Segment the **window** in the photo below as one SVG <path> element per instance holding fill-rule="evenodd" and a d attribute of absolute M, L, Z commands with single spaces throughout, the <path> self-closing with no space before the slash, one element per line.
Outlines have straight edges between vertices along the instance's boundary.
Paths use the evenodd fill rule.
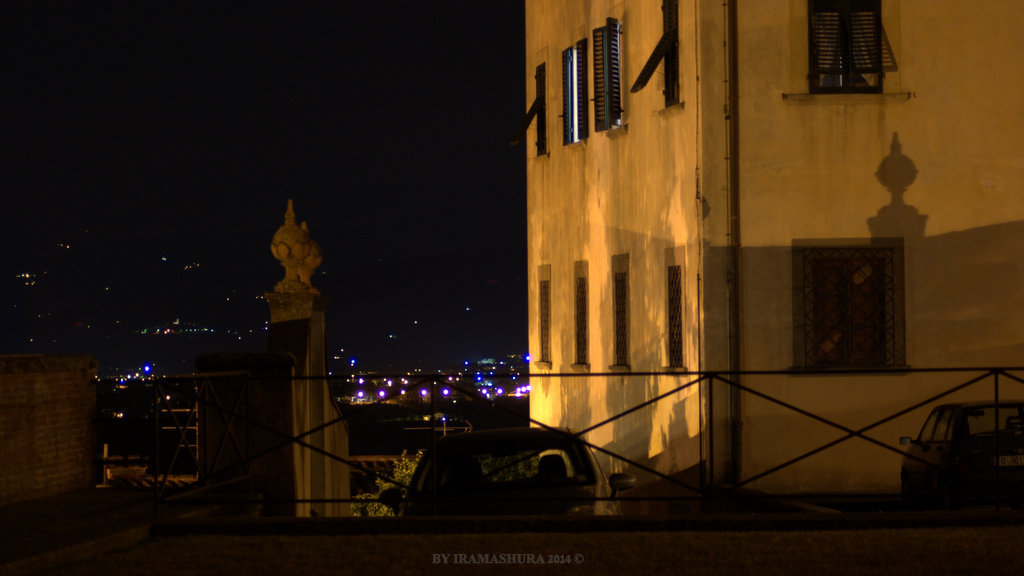
<path fill-rule="evenodd" d="M 587 265 L 585 261 L 576 262 L 575 294 L 575 365 L 589 365 L 588 302 L 588 286 Z"/>
<path fill-rule="evenodd" d="M 678 0 L 664 0 L 662 5 L 663 23 L 663 34 L 643 68 L 631 89 L 631 93 L 636 93 L 643 89 L 653 75 L 659 63 L 664 62 L 664 84 L 665 108 L 679 103 L 679 74 L 678 67 L 679 63 L 678 44 Z"/>
<path fill-rule="evenodd" d="M 903 305 L 903 259 L 901 245 L 897 247 L 806 248 L 795 251 L 794 271 L 798 285 L 794 309 L 797 332 L 795 336 L 796 364 L 812 368 L 851 367 L 891 367 L 905 364 Z"/>
<path fill-rule="evenodd" d="M 578 142 L 586 138 L 588 134 L 588 104 L 586 56 L 587 41 L 584 37 L 576 45 L 563 51 L 562 56 L 563 80 L 563 108 L 562 112 L 563 128 L 563 144 L 569 144 Z"/>
<path fill-rule="evenodd" d="M 541 279 L 539 285 L 539 314 L 540 348 L 540 362 L 551 363 L 550 321 L 550 279 Z"/>
<path fill-rule="evenodd" d="M 545 95 L 546 79 L 545 63 L 537 66 L 535 74 L 535 98 L 524 120 L 511 141 L 511 145 L 518 145 L 525 136 L 526 132 L 533 120 L 537 120 L 536 130 L 537 136 L 536 143 L 537 155 L 541 156 L 547 154 Z"/>
<path fill-rule="evenodd" d="M 620 367 L 627 367 L 629 362 L 629 254 L 613 256 L 613 308 L 614 344 L 614 365 Z"/>
<path fill-rule="evenodd" d="M 809 0 L 810 78 L 810 92 L 815 93 L 845 92 L 882 93 L 883 59 L 891 60 L 891 50 L 884 50 L 883 32 L 881 20 L 880 0 Z"/>
<path fill-rule="evenodd" d="M 668 331 L 668 362 L 670 367 L 679 368 L 684 366 L 683 355 L 683 326 L 682 269 L 682 265 L 670 265 L 667 270 L 667 309 Z"/>
<path fill-rule="evenodd" d="M 593 48 L 594 66 L 594 111 L 595 131 L 605 131 L 621 126 L 622 120 L 621 95 L 621 26 L 616 18 L 608 18 L 604 27 L 593 30 L 594 44 Z"/>

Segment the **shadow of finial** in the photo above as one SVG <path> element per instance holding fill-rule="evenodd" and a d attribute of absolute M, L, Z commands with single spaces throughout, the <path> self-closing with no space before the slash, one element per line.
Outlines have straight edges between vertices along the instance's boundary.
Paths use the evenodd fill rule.
<path fill-rule="evenodd" d="M 898 133 L 894 132 L 890 148 L 890 153 L 881 162 L 875 174 L 879 182 L 893 194 L 894 203 L 902 203 L 902 197 L 908 188 L 916 179 L 918 172 L 912 160 L 903 154 L 901 145 L 898 138 Z"/>
<path fill-rule="evenodd" d="M 924 236 L 927 216 L 919 214 L 915 207 L 905 204 L 903 197 L 908 188 L 916 179 L 918 172 L 912 160 L 902 153 L 902 147 L 898 138 L 898 133 L 894 132 L 889 153 L 881 162 L 875 174 L 878 180 L 892 195 L 891 203 L 879 209 L 877 215 L 867 220 L 872 237 L 878 238 L 887 237 L 902 237 L 912 241 Z"/>

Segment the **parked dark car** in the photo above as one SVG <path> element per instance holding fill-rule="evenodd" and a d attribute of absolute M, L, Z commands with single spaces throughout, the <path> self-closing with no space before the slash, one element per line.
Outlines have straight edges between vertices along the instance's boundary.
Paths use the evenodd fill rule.
<path fill-rule="evenodd" d="M 955 507 L 971 500 L 1009 501 L 1019 504 L 1024 497 L 1024 401 L 1003 401 L 997 405 L 992 402 L 947 404 L 936 407 L 926 420 L 917 438 L 903 437 L 900 442 L 907 447 L 901 469 L 901 490 L 904 501 L 912 505 L 928 500 Z"/>
<path fill-rule="evenodd" d="M 588 446 L 566 431 L 535 428 L 507 428 L 447 436 L 437 441 L 436 452 L 426 451 L 415 472 L 406 501 L 398 507 L 400 515 L 427 515 L 435 513 L 449 515 L 554 514 L 611 514 L 617 512 L 617 502 L 609 499 L 619 491 L 631 488 L 636 481 L 628 474 L 614 474 L 607 480 Z M 393 492 L 384 499 L 398 500 L 398 494 Z M 435 478 L 437 485 L 436 496 L 434 489 Z"/>

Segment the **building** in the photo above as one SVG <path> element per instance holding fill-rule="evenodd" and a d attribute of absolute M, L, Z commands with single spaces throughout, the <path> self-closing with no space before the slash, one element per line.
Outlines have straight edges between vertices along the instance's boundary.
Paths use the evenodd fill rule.
<path fill-rule="evenodd" d="M 970 4 L 949 0 L 762 0 L 751 2 L 652 0 L 526 0 L 528 240 L 532 416 L 540 422 L 587 431 L 586 439 L 628 459 L 604 458 L 614 471 L 646 467 L 695 485 L 701 479 L 778 493 L 891 491 L 899 488 L 898 436 L 918 433 L 928 405 L 879 423 L 882 419 L 970 379 L 962 373 L 916 373 L 905 368 L 1018 366 L 1024 353 L 1024 194 L 1024 114 L 1016 100 L 1024 75 L 1016 64 L 1024 50 L 1019 1 L 997 0 Z M 721 383 L 680 388 L 698 372 L 743 370 L 741 388 Z M 802 457 L 848 432 L 781 405 L 780 401 L 868 436 Z M 968 387 L 948 397 L 993 396 L 988 385 Z M 1004 394 L 1024 397 L 1016 380 L 1004 379 Z M 615 415 L 678 389 L 666 397 L 623 416 Z M 774 472 L 773 467 L 799 456 L 799 461 Z"/>

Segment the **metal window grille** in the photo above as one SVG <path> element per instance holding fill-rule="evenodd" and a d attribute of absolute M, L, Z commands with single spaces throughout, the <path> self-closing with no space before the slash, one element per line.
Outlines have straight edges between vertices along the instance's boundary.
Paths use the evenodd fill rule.
<path fill-rule="evenodd" d="M 540 334 L 540 361 L 545 362 L 551 362 L 550 321 L 550 281 L 546 280 L 542 280 L 539 284 L 539 312 Z"/>
<path fill-rule="evenodd" d="M 668 296 L 667 310 L 668 322 L 668 359 L 670 367 L 683 367 L 683 309 L 682 286 L 682 267 L 678 265 L 668 266 L 667 284 Z"/>
<path fill-rule="evenodd" d="M 586 277 L 577 277 L 575 281 L 575 364 L 589 364 L 588 349 L 589 340 L 588 329 L 588 283 Z"/>
<path fill-rule="evenodd" d="M 613 277 L 614 305 L 614 362 L 616 366 L 629 366 L 629 339 L 628 330 L 629 318 L 628 309 L 629 289 L 628 272 L 616 272 Z"/>
<path fill-rule="evenodd" d="M 862 248 L 818 248 L 802 250 L 802 339 L 802 364 L 807 367 L 889 367 L 903 364 L 905 353 L 903 344 L 902 259 L 898 257 L 901 249 L 866 247 Z"/>

